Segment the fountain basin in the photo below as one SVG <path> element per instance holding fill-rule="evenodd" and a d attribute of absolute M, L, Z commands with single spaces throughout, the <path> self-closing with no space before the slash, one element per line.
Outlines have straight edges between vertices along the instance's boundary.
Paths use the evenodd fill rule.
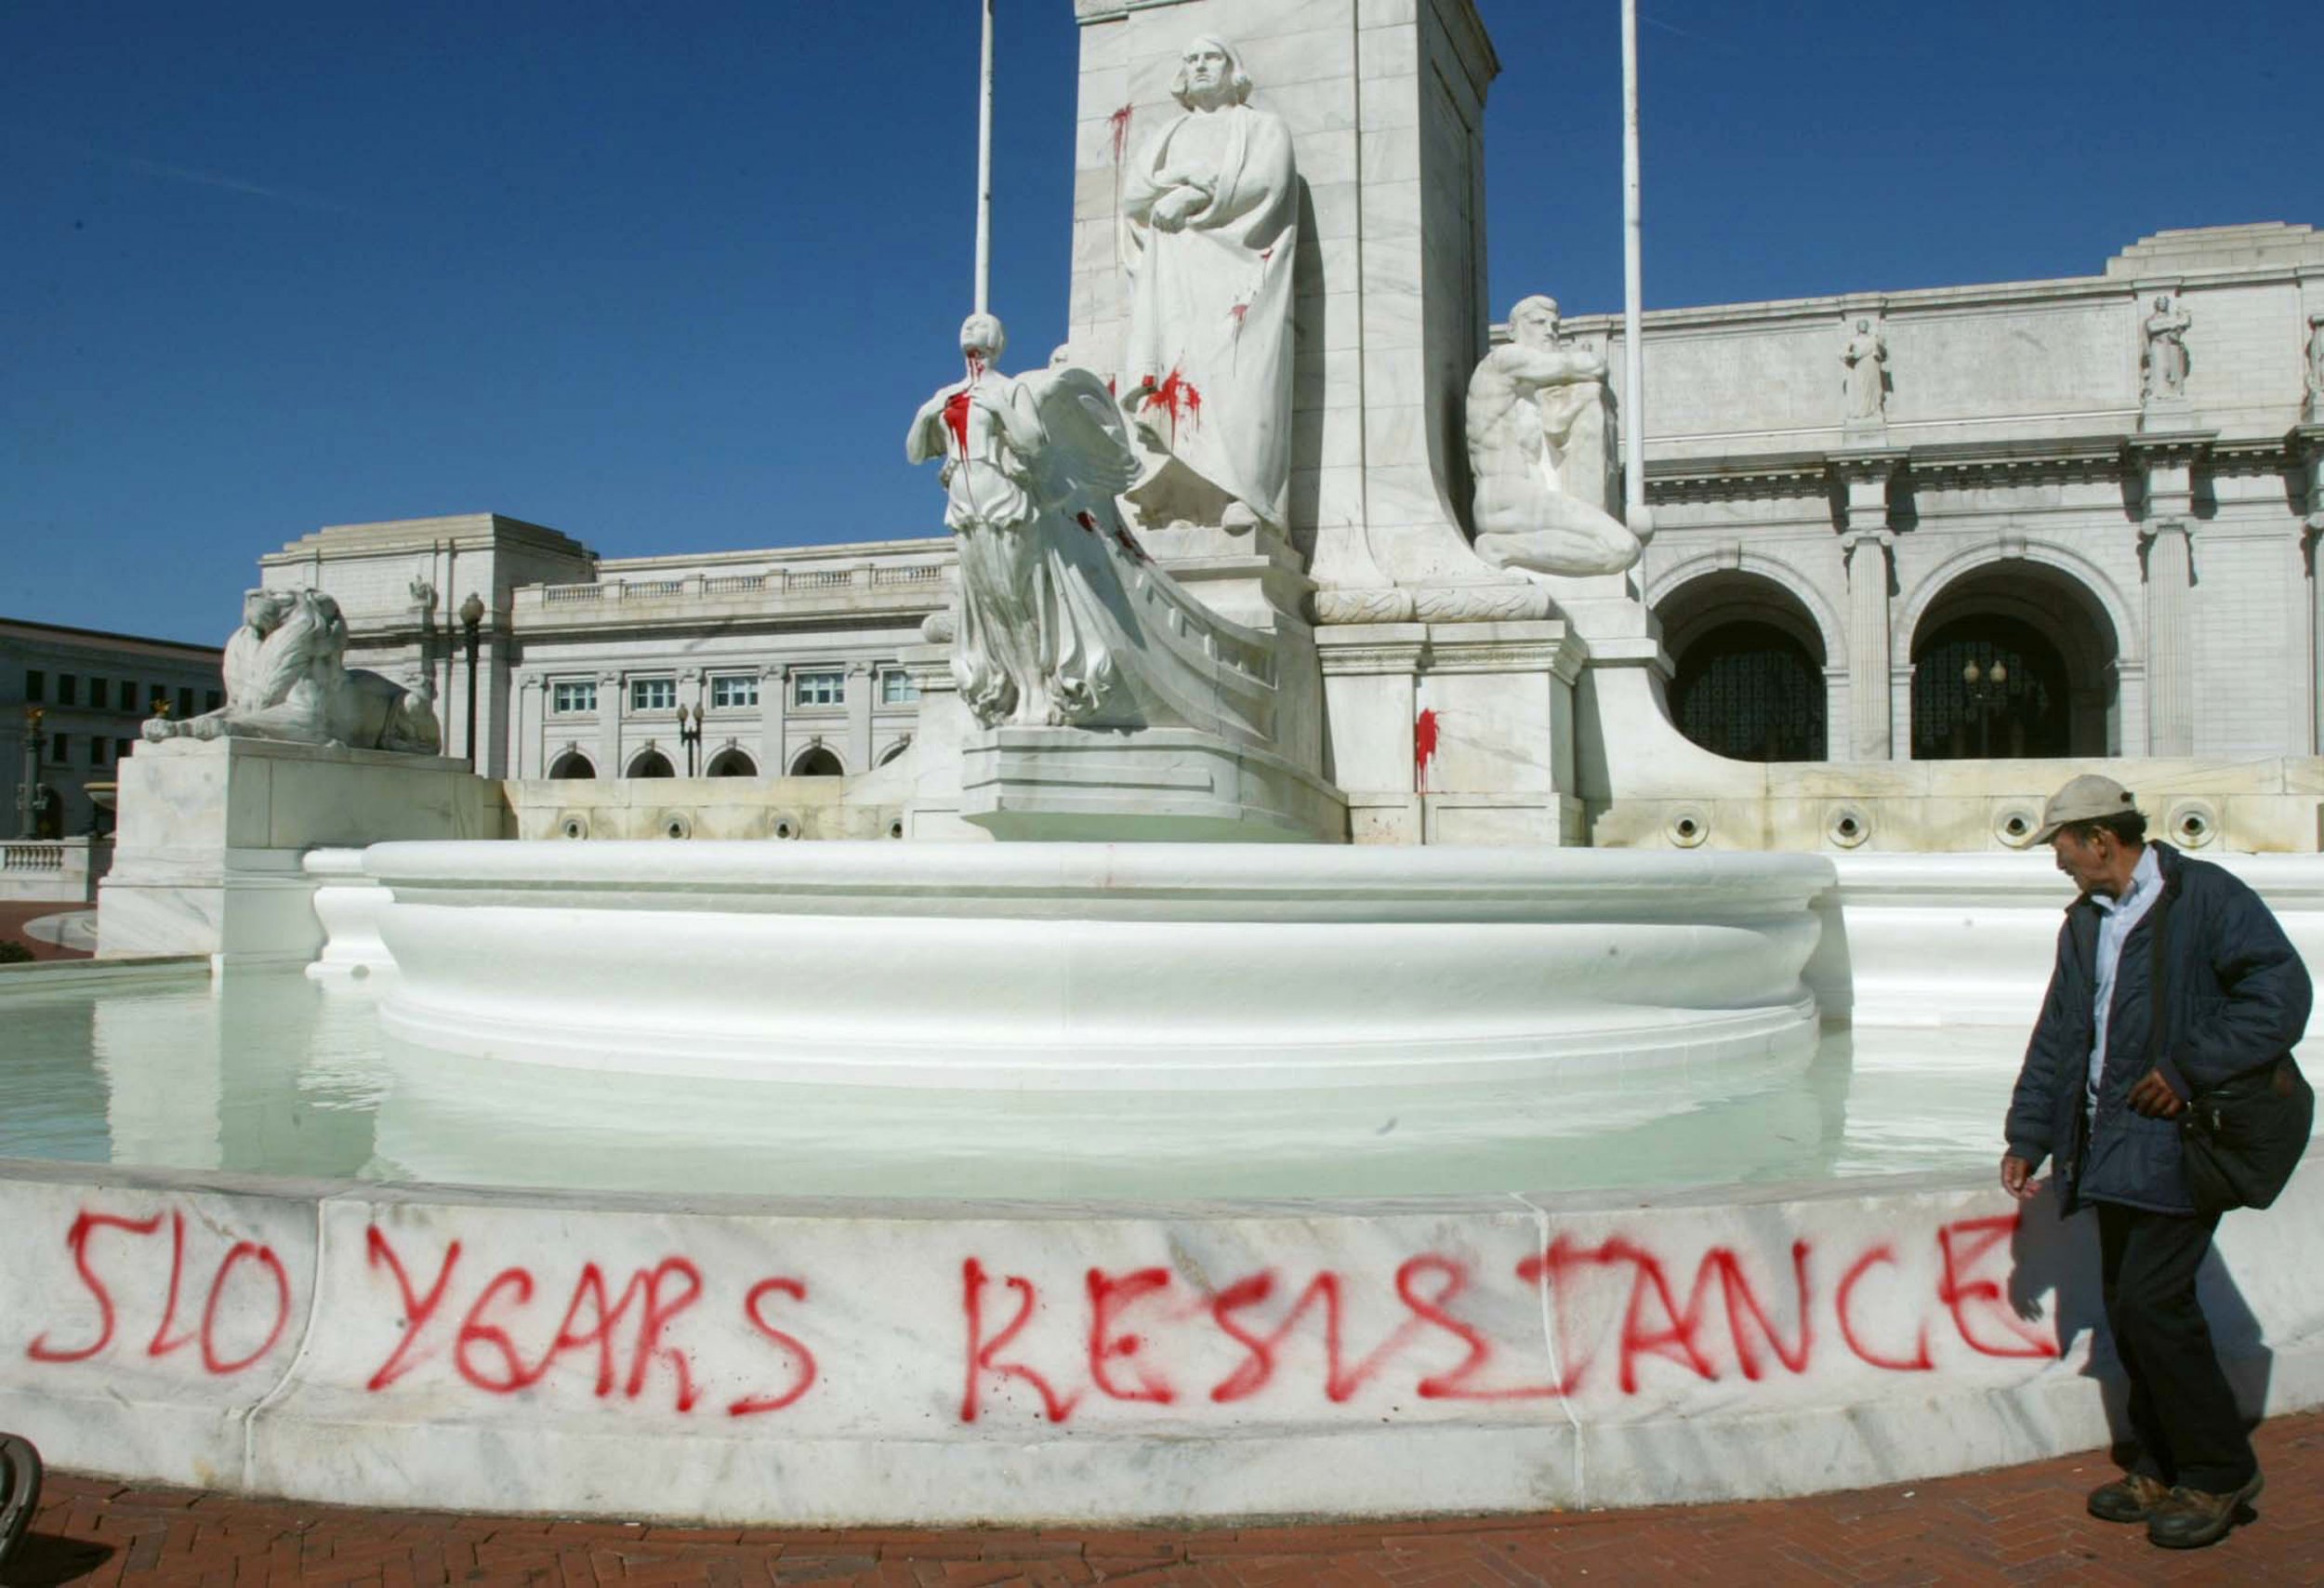
<path fill-rule="evenodd" d="M 1261 1090 L 1486 1078 L 1581 1079 L 1812 1052 L 1818 1011 L 1801 976 L 1820 934 L 1813 902 L 1834 880 L 1818 856 L 1441 849 L 1259 849 L 1239 845 L 995 845 L 406 842 L 373 845 L 362 867 L 394 894 L 376 924 L 399 972 L 381 1013 L 390 1034 L 437 1050 L 577 1067 L 875 1085 L 1078 1090 Z"/>

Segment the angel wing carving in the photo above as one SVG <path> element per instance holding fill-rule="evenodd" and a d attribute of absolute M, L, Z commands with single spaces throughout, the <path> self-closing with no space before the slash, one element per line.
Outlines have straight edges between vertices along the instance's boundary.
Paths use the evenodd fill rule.
<path fill-rule="evenodd" d="M 1129 442 L 1120 410 L 1103 383 L 1087 369 L 1066 366 L 1026 374 L 1019 383 L 1031 396 L 1047 441 L 1034 463 L 1036 496 L 1070 517 L 1089 511 L 1110 528 L 1118 517 L 1114 498 L 1138 480 L 1142 466 Z"/>

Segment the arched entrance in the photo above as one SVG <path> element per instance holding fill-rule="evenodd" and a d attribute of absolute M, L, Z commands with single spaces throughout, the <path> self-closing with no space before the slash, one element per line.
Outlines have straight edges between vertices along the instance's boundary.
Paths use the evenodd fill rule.
<path fill-rule="evenodd" d="M 1945 589 L 1926 608 L 1914 633 L 1910 754 L 1915 760 L 2098 758 L 2119 753 L 2115 642 L 2111 626 L 2093 595 L 2067 574 L 2040 564 L 2015 561 L 1975 570 Z"/>
<path fill-rule="evenodd" d="M 813 746 L 803 751 L 792 763 L 789 774 L 793 776 L 844 776 L 843 766 L 834 752 L 821 746 Z"/>
<path fill-rule="evenodd" d="M 1720 756 L 1755 761 L 1819 761 L 1828 755 L 1826 658 L 1821 630 L 1803 604 L 1776 581 L 1757 575 L 1731 571 L 1704 576 L 1680 587 L 1657 609 L 1676 668 L 1668 694 L 1671 719 L 1688 739 Z"/>
<path fill-rule="evenodd" d="M 711 761 L 706 770 L 706 775 L 711 777 L 751 777 L 757 774 L 756 764 L 749 756 L 738 748 L 729 748 L 719 752 Z"/>
<path fill-rule="evenodd" d="M 657 750 L 648 749 L 633 761 L 627 774 L 630 778 L 669 778 L 675 775 L 674 768 L 668 759 Z"/>
<path fill-rule="evenodd" d="M 588 758 L 577 751 L 568 751 L 559 756 L 547 774 L 551 780 L 575 780 L 593 779 L 596 775 L 594 767 Z"/>

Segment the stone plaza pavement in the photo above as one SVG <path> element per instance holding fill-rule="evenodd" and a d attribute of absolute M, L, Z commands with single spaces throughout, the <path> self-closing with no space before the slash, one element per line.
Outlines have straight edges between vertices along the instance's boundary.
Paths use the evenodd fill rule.
<path fill-rule="evenodd" d="M 2255 1518 L 2212 1550 L 2175 1555 L 2148 1546 L 2140 1528 L 2105 1526 L 2082 1515 L 2081 1495 L 2113 1471 L 2097 1452 L 2017 1468 L 1803 1500 L 1461 1521 L 1205 1530 L 909 1531 L 683 1528 L 412 1513 L 370 1513 L 122 1485 L 54 1474 L 31 1533 L 1 1580 L 9 1588 L 67 1583 L 310 1584 L 538 1583 L 892 1584 L 899 1588 L 1000 1584 L 1406 1585 L 1669 1582 L 1770 1583 L 2140 1583 L 2177 1581 L 2309 1584 L 2324 1581 L 2324 1412 L 2274 1419 L 2256 1439 L 2270 1483 Z"/>

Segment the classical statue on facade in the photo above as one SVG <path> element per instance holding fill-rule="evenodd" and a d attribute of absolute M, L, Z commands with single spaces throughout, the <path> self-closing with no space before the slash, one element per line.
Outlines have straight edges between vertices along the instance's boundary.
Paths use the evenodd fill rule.
<path fill-rule="evenodd" d="M 1185 110 L 1135 152 L 1123 177 L 1123 257 L 1129 285 L 1127 329 L 1116 379 L 1119 400 L 1146 458 L 1143 478 L 1129 496 L 1152 524 L 1179 521 L 1244 531 L 1261 522 L 1279 527 L 1287 523 L 1291 437 L 1292 320 L 1299 189 L 1290 134 L 1278 117 L 1248 105 L 1253 85 L 1232 45 L 1206 34 L 1187 45 L 1171 93 Z"/>
<path fill-rule="evenodd" d="M 226 703 L 215 711 L 183 720 L 152 719 L 140 730 L 147 739 L 241 737 L 429 754 L 441 748 L 441 732 L 426 678 L 410 689 L 375 672 L 344 667 L 349 628 L 334 598 L 315 590 L 255 589 L 245 594 L 243 624 L 225 642 L 223 660 Z"/>
<path fill-rule="evenodd" d="M 2312 418 L 2324 420 L 2324 311 L 2317 311 L 2307 315 L 2308 334 L 2305 353 L 2305 381 L 2307 406 Z"/>
<path fill-rule="evenodd" d="M 1637 562 L 1640 538 L 1607 510 L 1608 445 L 1604 359 L 1563 338 L 1555 299 L 1536 295 L 1521 300 L 1511 311 L 1512 340 L 1487 352 L 1469 382 L 1466 404 L 1468 451 L 1474 481 L 1473 511 L 1476 550 L 1489 562 L 1565 576 L 1618 573 Z"/>
<path fill-rule="evenodd" d="M 951 668 L 964 704 L 984 726 L 1187 727 L 1264 740 L 1271 697 L 1263 641 L 1207 613 L 1154 565 L 1123 521 L 1115 498 L 1140 472 L 1121 411 L 1095 374 L 1068 364 L 1010 377 L 995 367 L 1006 345 L 1002 324 L 990 314 L 973 314 L 960 329 L 967 374 L 923 403 L 906 437 L 906 457 L 915 464 L 941 458 L 947 523 L 957 539 L 959 576 Z"/>
<path fill-rule="evenodd" d="M 2142 358 L 2144 400 L 2149 401 L 2183 399 L 2189 368 L 2189 357 L 2184 337 L 2191 324 L 2191 315 L 2167 296 L 2158 296 L 2153 301 L 2153 311 L 2144 322 L 2145 349 Z"/>
<path fill-rule="evenodd" d="M 1885 364 L 1888 355 L 1884 339 L 1867 319 L 1858 319 L 1842 352 L 1843 397 L 1845 418 L 1852 423 L 1874 422 L 1882 417 L 1887 389 Z"/>

